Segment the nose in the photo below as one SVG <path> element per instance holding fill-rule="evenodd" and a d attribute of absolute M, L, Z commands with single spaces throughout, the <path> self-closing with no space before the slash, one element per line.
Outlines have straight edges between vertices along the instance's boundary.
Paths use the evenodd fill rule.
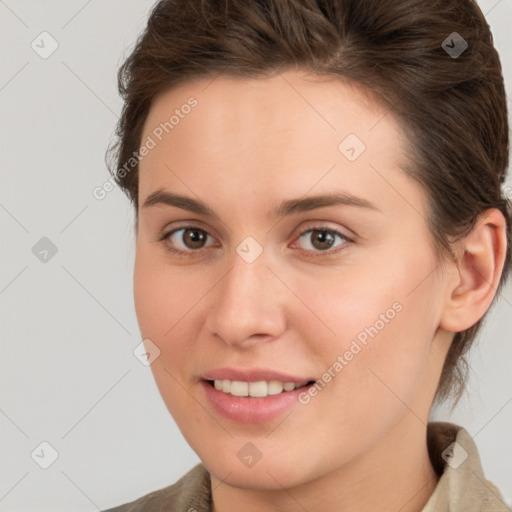
<path fill-rule="evenodd" d="M 286 292 L 290 293 L 276 275 L 276 271 L 269 268 L 267 259 L 264 252 L 252 263 L 247 262 L 235 252 L 231 260 L 229 269 L 209 295 L 212 305 L 209 309 L 206 321 L 206 326 L 209 335 L 219 338 L 226 344 L 240 348 L 248 348 L 257 342 L 270 341 L 280 336 L 286 328 L 285 302 L 287 297 Z"/>

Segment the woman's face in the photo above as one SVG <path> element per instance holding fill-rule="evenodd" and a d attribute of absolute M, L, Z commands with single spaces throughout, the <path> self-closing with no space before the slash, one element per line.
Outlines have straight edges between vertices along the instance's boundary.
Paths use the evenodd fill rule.
<path fill-rule="evenodd" d="M 223 76 L 190 81 L 160 95 L 152 104 L 141 140 L 147 148 L 140 162 L 138 226 L 134 280 L 135 304 L 140 330 L 150 353 L 161 351 L 151 367 L 164 402 L 185 437 L 214 477 L 239 487 L 276 489 L 301 484 L 338 470 L 382 457 L 411 432 L 425 427 L 449 341 L 448 332 L 439 329 L 447 283 L 437 264 L 426 223 L 426 193 L 398 167 L 405 162 L 403 134 L 391 115 L 359 90 L 336 79 L 329 80 L 290 70 L 263 80 L 229 79 Z"/>

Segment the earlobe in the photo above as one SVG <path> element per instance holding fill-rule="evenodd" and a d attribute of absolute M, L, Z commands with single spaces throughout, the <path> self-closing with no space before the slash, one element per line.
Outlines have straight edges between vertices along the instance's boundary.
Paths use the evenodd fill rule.
<path fill-rule="evenodd" d="M 459 254 L 457 264 L 457 278 L 447 291 L 447 297 L 440 324 L 441 328 L 454 332 L 459 332 L 467 329 L 480 320 L 489 308 L 495 295 L 502 273 L 506 255 L 507 243 L 507 229 L 505 217 L 498 209 L 488 209 L 480 215 L 472 231 L 457 243 Z"/>

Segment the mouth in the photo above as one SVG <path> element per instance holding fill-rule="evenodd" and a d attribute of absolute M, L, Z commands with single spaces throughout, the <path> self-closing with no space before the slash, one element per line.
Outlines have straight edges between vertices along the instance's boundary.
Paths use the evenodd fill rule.
<path fill-rule="evenodd" d="M 205 380 L 209 385 L 222 393 L 236 397 L 259 398 L 263 398 L 290 392 L 313 385 L 315 381 L 313 380 L 298 382 L 273 380 L 267 381 L 263 380 L 251 382 L 247 381 L 223 379 L 216 379 L 212 380 Z"/>
<path fill-rule="evenodd" d="M 252 380 L 257 378 L 264 379 L 263 375 L 253 376 L 244 375 L 236 376 L 248 380 L 236 380 L 206 377 L 200 381 L 207 403 L 212 407 L 212 411 L 229 420 L 237 423 L 256 424 L 262 424 L 282 416 L 292 408 L 296 407 L 300 402 L 300 397 L 303 393 L 307 392 L 311 385 L 315 384 L 316 380 L 291 380 L 287 379 L 281 380 Z"/>
<path fill-rule="evenodd" d="M 286 373 L 276 369 L 259 367 L 247 368 L 224 367 L 210 370 L 200 375 L 200 383 L 206 400 L 212 411 L 229 420 L 239 423 L 261 424 L 283 416 L 285 413 L 299 404 L 301 395 L 307 392 L 311 385 L 317 382 L 311 374 L 298 374 Z"/>

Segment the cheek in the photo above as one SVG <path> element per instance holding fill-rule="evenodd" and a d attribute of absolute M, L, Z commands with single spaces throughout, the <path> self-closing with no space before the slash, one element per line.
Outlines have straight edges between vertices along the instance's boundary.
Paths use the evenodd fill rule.
<path fill-rule="evenodd" d="M 160 350 L 160 354 L 151 365 L 152 373 L 164 403 L 173 417 L 183 415 L 191 398 L 183 390 L 189 386 L 187 379 L 187 368 L 193 356 L 191 352 L 194 344 L 189 341 L 197 335 L 191 329 L 194 325 L 190 320 L 195 312 L 194 307 L 204 293 L 191 283 L 191 279 L 186 277 L 182 269 L 172 267 L 141 246 L 136 253 L 133 284 L 134 290 L 134 302 L 138 324 L 142 338 L 151 340 Z"/>
<path fill-rule="evenodd" d="M 134 301 L 137 319 L 142 338 L 148 338 L 160 349 L 160 356 L 150 365 L 161 392 L 167 395 L 175 394 L 180 387 L 177 383 L 189 387 L 194 361 L 203 356 L 197 353 L 197 341 L 200 337 L 202 327 L 206 320 L 208 294 L 218 277 L 209 275 L 199 268 L 195 269 L 171 265 L 160 255 L 155 256 L 154 249 L 145 248 L 142 244 L 137 250 L 134 269 Z"/>
<path fill-rule="evenodd" d="M 174 332 L 178 329 L 187 312 L 192 310 L 195 304 L 206 291 L 206 283 L 204 286 L 205 290 L 200 290 L 201 282 L 178 267 L 173 267 L 151 254 L 151 250 L 143 247 L 137 249 L 134 270 L 134 303 L 141 334 L 145 337 L 163 340 L 174 337 Z"/>
<path fill-rule="evenodd" d="M 313 348 L 315 358 L 321 362 L 320 369 L 340 406 L 339 411 L 348 410 L 359 413 L 350 416 L 355 420 L 370 413 L 373 417 L 376 410 L 390 412 L 403 406 L 401 400 L 410 403 L 418 392 L 428 367 L 430 346 L 435 331 L 437 314 L 435 290 L 424 269 L 431 269 L 433 265 L 428 256 L 400 260 L 397 253 L 393 261 L 397 264 L 368 267 L 357 270 L 353 268 L 340 273 L 339 278 L 326 283 L 314 296 L 309 293 L 308 304 L 335 333 L 322 336 L 321 342 Z M 308 283 L 304 283 L 300 293 L 306 294 Z M 309 339 L 315 339 L 310 326 Z"/>

